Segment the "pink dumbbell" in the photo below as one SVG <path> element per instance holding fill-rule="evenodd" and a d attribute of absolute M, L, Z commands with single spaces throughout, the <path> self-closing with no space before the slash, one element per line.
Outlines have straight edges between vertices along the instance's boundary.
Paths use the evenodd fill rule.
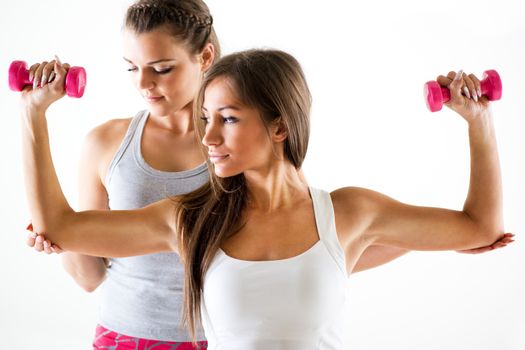
<path fill-rule="evenodd" d="M 444 103 L 448 102 L 450 99 L 450 92 L 448 88 L 440 86 L 437 81 L 429 81 L 424 86 L 424 94 L 428 108 L 431 112 L 435 112 L 441 110 Z M 494 70 L 488 70 L 483 73 L 483 78 L 480 82 L 482 95 L 486 96 L 489 101 L 499 100 L 502 95 L 502 83 L 499 74 Z"/>
<path fill-rule="evenodd" d="M 69 68 L 68 72 L 66 76 L 65 85 L 66 94 L 71 97 L 78 98 L 82 97 L 85 89 L 86 81 L 86 72 L 84 68 L 75 66 Z M 13 61 L 9 68 L 9 86 L 12 91 L 22 91 L 25 86 L 32 85 L 32 83 L 29 79 L 29 71 L 26 62 L 22 61 Z"/>

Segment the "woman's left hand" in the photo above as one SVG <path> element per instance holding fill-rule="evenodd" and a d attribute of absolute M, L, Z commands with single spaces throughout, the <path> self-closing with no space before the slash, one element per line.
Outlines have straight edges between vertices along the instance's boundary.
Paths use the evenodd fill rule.
<path fill-rule="evenodd" d="M 33 227 L 31 223 L 30 223 L 26 230 L 30 232 L 26 239 L 26 243 L 29 247 L 34 248 L 35 251 L 40 252 L 44 251 L 45 253 L 50 254 L 54 253 L 59 254 L 64 251 L 57 245 L 52 243 L 46 239 L 44 235 L 33 232 Z"/>

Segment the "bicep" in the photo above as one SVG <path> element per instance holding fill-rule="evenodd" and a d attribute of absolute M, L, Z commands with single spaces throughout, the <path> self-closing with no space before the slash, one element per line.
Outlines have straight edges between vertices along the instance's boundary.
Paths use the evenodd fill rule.
<path fill-rule="evenodd" d="M 402 203 L 380 193 L 365 189 L 352 187 L 354 188 L 343 188 L 333 192 L 332 196 L 340 240 L 348 255 L 352 258 L 350 263 L 355 263 L 368 246 L 376 245 L 391 246 L 411 250 L 459 250 L 488 245 L 493 237 L 489 232 L 484 232 L 465 212 L 439 208 L 416 206 Z"/>
<path fill-rule="evenodd" d="M 114 257 L 132 256 L 152 253 L 174 251 L 176 242 L 174 232 L 174 224 L 170 221 L 175 219 L 173 213 L 175 204 L 172 200 L 167 199 L 136 210 L 124 210 L 104 211 L 94 210 L 79 212 L 70 211 L 62 215 L 59 226 L 51 229 L 46 235 L 54 242 L 64 249 L 70 251 L 87 255 Z"/>
<path fill-rule="evenodd" d="M 78 171 L 78 192 L 79 190 L 78 204 L 79 210 L 108 210 L 108 195 L 105 187 L 102 182 L 102 178 L 99 170 L 102 164 L 107 161 L 109 148 L 104 146 L 104 142 L 101 138 L 97 128 L 93 130 L 86 136 L 81 154 Z M 90 290 L 94 290 L 105 279 L 105 272 L 109 262 L 106 258 L 91 256 L 69 252 L 62 255 L 65 269 L 70 273 L 81 286 Z"/>
<path fill-rule="evenodd" d="M 370 237 L 369 241 L 379 244 L 393 246 L 413 250 L 450 250 L 467 249 L 485 245 L 488 236 L 465 212 L 461 211 L 439 208 L 417 206 L 405 204 L 373 191 L 365 193 L 368 198 L 372 218 L 368 227 L 364 234 Z"/>

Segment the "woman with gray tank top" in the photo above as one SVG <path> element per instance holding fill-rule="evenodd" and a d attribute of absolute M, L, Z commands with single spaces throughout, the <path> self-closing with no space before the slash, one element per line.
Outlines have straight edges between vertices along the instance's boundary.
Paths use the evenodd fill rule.
<path fill-rule="evenodd" d="M 134 118 L 110 120 L 91 131 L 87 136 L 81 161 L 80 178 L 80 208 L 84 210 L 93 209 L 136 209 L 173 195 L 188 193 L 207 182 L 208 177 L 205 159 L 195 134 L 192 119 L 192 103 L 204 73 L 220 55 L 220 48 L 207 5 L 201 0 L 141 0 L 127 8 L 123 27 L 124 55 L 134 85 L 148 104 L 148 110 L 138 112 Z M 99 318 L 93 348 L 120 347 L 140 349 L 153 347 L 157 349 L 193 349 L 188 333 L 181 325 L 183 268 L 177 254 L 171 253 L 150 254 L 136 257 L 107 259 L 64 251 L 63 262 L 65 269 L 84 290 L 91 292 L 101 286 L 101 300 Z M 38 250 L 59 251 L 59 248 L 40 238 L 31 239 Z M 205 348 L 207 344 L 200 328 L 197 332 L 198 348 Z"/>

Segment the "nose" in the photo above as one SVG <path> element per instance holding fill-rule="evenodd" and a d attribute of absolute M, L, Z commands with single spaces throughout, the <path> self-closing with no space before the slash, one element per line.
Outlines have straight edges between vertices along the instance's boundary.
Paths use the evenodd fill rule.
<path fill-rule="evenodd" d="M 155 84 L 153 79 L 149 73 L 146 71 L 141 69 L 137 72 L 136 79 L 136 84 L 138 89 L 143 90 L 147 90 L 153 88 Z"/>
<path fill-rule="evenodd" d="M 220 145 L 223 141 L 223 139 L 221 133 L 221 129 L 219 125 L 216 125 L 219 123 L 214 122 L 212 117 L 206 126 L 204 135 L 202 139 L 202 142 L 204 146 L 209 147 L 216 146 Z"/>

